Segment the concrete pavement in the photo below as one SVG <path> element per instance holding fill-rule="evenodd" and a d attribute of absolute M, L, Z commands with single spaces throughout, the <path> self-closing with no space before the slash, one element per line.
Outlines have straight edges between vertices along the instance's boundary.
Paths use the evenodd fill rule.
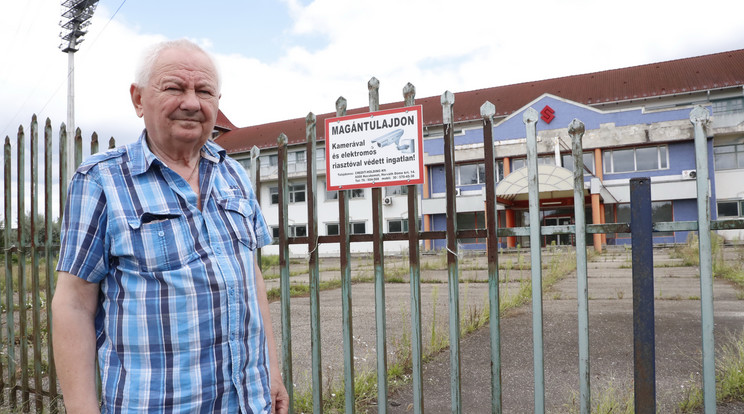
<path fill-rule="evenodd" d="M 699 381 L 701 358 L 699 281 L 696 268 L 679 266 L 681 261 L 669 257 L 669 250 L 657 249 L 654 254 L 657 399 L 660 412 L 673 412 L 692 381 Z M 632 391 L 633 364 L 632 337 L 632 285 L 629 249 L 611 249 L 589 263 L 591 381 L 593 389 L 615 388 L 622 394 Z M 572 273 L 543 294 L 544 321 L 546 408 L 548 412 L 575 412 L 579 386 L 578 379 L 576 278 Z M 531 306 L 527 304 L 502 317 L 502 360 L 503 406 L 506 413 L 528 413 L 534 410 Z M 461 340 L 463 413 L 490 412 L 490 355 L 489 332 L 486 326 Z M 374 286 L 370 283 L 358 283 L 352 287 L 355 371 L 374 370 L 375 363 Z M 324 381 L 341 383 L 343 364 L 340 289 L 321 292 L 322 359 Z M 422 266 L 422 298 L 422 330 L 425 349 L 430 342 L 432 334 L 447 336 L 448 300 L 446 282 L 446 273 L 431 264 Z M 299 392 L 309 389 L 310 368 L 309 298 L 294 298 L 292 303 L 293 361 L 294 381 Z M 392 362 L 410 329 L 410 286 L 406 283 L 386 284 L 388 360 Z M 724 281 L 716 280 L 714 284 L 715 303 L 716 345 L 724 344 L 730 332 L 740 332 L 744 326 L 744 303 L 741 290 Z M 432 358 L 424 367 L 424 404 L 427 413 L 450 412 L 449 350 L 445 350 Z M 477 311 L 487 304 L 485 257 L 465 257 L 460 265 L 462 272 L 460 290 L 461 317 L 470 310 Z M 519 263 L 529 263 L 529 252 L 501 256 L 501 264 L 511 260 L 511 270 L 500 272 L 502 294 L 516 291 L 521 283 L 530 278 L 529 269 L 519 269 Z M 393 413 L 411 412 L 412 398 L 410 384 L 392 390 L 386 412 Z M 278 301 L 271 304 L 275 334 L 281 343 L 280 307 Z M 356 276 L 371 277 L 371 269 L 363 259 L 355 259 L 353 266 Z M 321 278 L 337 278 L 340 272 L 332 267 L 333 260 L 323 260 Z M 386 268 L 401 266 L 407 269 L 407 258 L 386 258 Z M 292 277 L 299 283 L 307 282 L 305 274 Z M 423 256 L 429 262 L 441 259 Z M 270 287 L 279 281 L 268 281 Z"/>

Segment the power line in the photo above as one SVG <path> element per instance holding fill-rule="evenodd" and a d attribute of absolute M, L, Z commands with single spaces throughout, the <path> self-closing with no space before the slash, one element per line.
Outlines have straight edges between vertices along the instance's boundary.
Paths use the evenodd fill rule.
<path fill-rule="evenodd" d="M 123 0 L 121 3 L 112 15 L 108 20 L 96 37 L 91 43 L 91 48 L 96 42 L 100 37 L 110 23 L 118 13 L 126 2 L 128 0 Z"/>

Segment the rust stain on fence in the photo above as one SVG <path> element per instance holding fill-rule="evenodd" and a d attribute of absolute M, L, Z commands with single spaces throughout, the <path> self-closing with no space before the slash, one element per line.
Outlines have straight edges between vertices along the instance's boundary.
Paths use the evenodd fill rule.
<path fill-rule="evenodd" d="M 19 126 L 15 142 L 6 136 L 4 146 L 4 214 L 3 249 L 5 290 L 0 297 L 4 311 L 4 332 L 0 332 L 5 358 L 0 366 L 0 403 L 16 410 L 58 413 L 61 403 L 57 385 L 57 376 L 53 357 L 50 302 L 54 292 L 54 267 L 59 249 L 57 225 L 66 200 L 67 183 L 62 177 L 66 177 L 69 169 L 77 166 L 67 166 L 66 149 L 67 136 L 65 125 L 61 125 L 58 135 L 59 150 L 55 167 L 54 136 L 51 120 L 47 119 L 43 127 L 43 142 L 40 141 L 38 118 L 33 115 L 28 134 Z M 77 129 L 75 139 L 75 160 L 79 165 L 83 156 L 83 140 L 81 130 Z M 93 133 L 90 144 L 91 154 L 98 151 L 98 135 Z M 110 138 L 109 148 L 115 147 L 115 140 Z M 14 163 L 12 146 L 16 147 Z M 27 170 L 31 174 L 27 181 Z"/>

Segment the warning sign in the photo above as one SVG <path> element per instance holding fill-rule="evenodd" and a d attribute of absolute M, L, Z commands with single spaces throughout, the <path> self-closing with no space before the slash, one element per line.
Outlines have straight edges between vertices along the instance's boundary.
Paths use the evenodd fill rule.
<path fill-rule="evenodd" d="M 328 190 L 334 190 L 416 184 L 423 183 L 422 126 L 422 106 L 414 106 L 389 110 L 325 119 L 326 143 L 326 176 Z"/>

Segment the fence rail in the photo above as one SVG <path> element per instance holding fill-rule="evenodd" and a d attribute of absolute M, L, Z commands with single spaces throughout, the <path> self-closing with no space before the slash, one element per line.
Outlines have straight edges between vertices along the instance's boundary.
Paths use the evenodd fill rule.
<path fill-rule="evenodd" d="M 0 404 L 14 410 L 57 413 L 61 406 L 52 348 L 51 313 L 50 304 L 54 289 L 55 275 L 54 269 L 59 249 L 59 219 L 55 220 L 63 210 L 66 198 L 68 167 L 66 161 L 67 136 L 65 125 L 60 126 L 58 139 L 54 139 L 51 121 L 47 118 L 43 131 L 43 143 L 39 139 L 39 122 L 34 114 L 28 134 L 21 125 L 14 142 L 6 135 L 4 146 L 4 190 L 3 245 L 4 277 L 0 278 L 3 290 L 0 300 L 3 309 L 0 337 L 3 348 L 0 370 Z M 78 128 L 75 137 L 75 163 L 80 164 L 83 154 L 83 139 Z M 90 144 L 90 153 L 98 152 L 98 138 L 94 132 Z M 55 165 L 54 146 L 59 148 Z M 115 147 L 115 141 L 111 137 L 109 148 Z M 40 173 L 43 173 L 43 187 L 40 186 Z M 17 154 L 13 158 L 13 146 Z"/>

